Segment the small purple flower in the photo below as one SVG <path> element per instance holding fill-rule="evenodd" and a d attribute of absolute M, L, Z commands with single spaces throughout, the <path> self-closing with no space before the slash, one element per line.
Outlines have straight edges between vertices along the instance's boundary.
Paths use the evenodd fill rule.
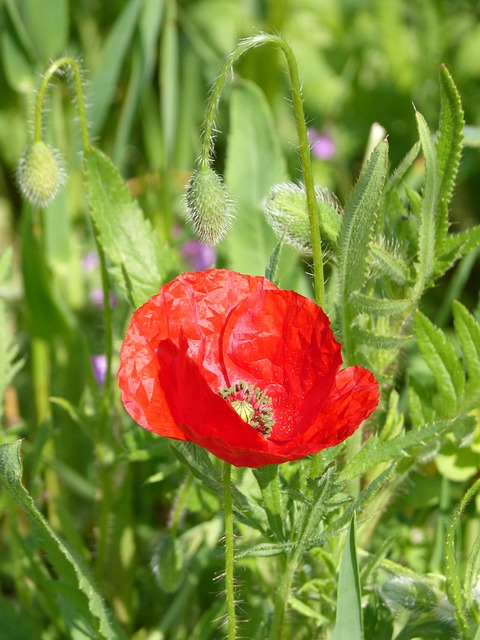
<path fill-rule="evenodd" d="M 189 263 L 193 270 L 198 271 L 203 271 L 213 266 L 216 260 L 216 252 L 211 246 L 194 239 L 190 239 L 185 242 L 181 248 L 181 253 L 182 259 Z"/>
<path fill-rule="evenodd" d="M 311 128 L 308 131 L 308 136 L 312 151 L 312 155 L 317 158 L 326 160 L 334 157 L 335 153 L 335 145 L 331 136 L 319 132 L 315 129 Z"/>
<path fill-rule="evenodd" d="M 98 385 L 101 386 L 104 384 L 106 378 L 107 368 L 107 356 L 104 354 L 100 354 L 91 356 L 91 362 L 93 374 Z"/>
<path fill-rule="evenodd" d="M 101 287 L 93 287 L 89 294 L 89 299 L 93 305 L 99 308 L 103 308 L 103 291 Z M 117 301 L 116 297 L 114 293 L 110 291 L 109 294 L 109 303 L 111 308 L 115 308 Z"/>
<path fill-rule="evenodd" d="M 82 262 L 83 268 L 87 271 L 91 271 L 95 269 L 99 266 L 99 256 L 95 251 L 91 251 L 84 255 Z"/>

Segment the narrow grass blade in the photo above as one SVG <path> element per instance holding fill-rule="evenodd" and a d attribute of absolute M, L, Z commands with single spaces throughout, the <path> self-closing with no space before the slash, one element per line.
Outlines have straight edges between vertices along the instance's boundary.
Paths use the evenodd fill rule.
<path fill-rule="evenodd" d="M 355 530 L 355 513 L 351 521 L 341 559 L 338 583 L 337 608 L 336 621 L 332 640 L 363 640 L 363 622 L 361 602 L 361 589 L 356 549 Z"/>

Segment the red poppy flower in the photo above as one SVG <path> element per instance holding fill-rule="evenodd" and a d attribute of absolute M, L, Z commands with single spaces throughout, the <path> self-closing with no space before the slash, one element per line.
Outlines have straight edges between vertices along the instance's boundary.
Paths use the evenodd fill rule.
<path fill-rule="evenodd" d="M 341 442 L 353 433 L 364 419 L 374 411 L 378 402 L 378 385 L 373 375 L 361 367 L 353 366 L 340 370 L 342 362 L 339 343 L 335 339 L 327 316 L 314 302 L 292 291 L 281 290 L 263 277 L 253 277 L 225 270 L 212 269 L 203 272 L 185 273 L 166 285 L 134 313 L 120 355 L 119 383 L 125 408 L 135 421 L 145 428 L 167 437 L 197 443 L 219 458 L 238 466 L 253 467 L 299 459 Z"/>

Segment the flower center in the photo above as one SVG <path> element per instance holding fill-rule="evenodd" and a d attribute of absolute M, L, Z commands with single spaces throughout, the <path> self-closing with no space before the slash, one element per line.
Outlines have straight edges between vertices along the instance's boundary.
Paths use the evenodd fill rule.
<path fill-rule="evenodd" d="M 273 418 L 273 412 L 271 404 L 271 400 L 263 391 L 242 381 L 229 388 L 220 388 L 219 391 L 220 396 L 229 402 L 232 407 L 245 422 L 253 427 L 258 431 L 267 439 L 275 422 Z"/>

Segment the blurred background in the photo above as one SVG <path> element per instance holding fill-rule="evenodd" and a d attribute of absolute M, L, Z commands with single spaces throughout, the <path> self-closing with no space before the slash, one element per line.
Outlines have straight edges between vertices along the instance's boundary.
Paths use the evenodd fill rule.
<path fill-rule="evenodd" d="M 379 123 L 388 134 L 391 166 L 395 167 L 418 138 L 413 109 L 420 110 L 434 132 L 439 112 L 438 70 L 445 63 L 461 93 L 467 126 L 480 127 L 480 4 L 475 0 L 127 0 L 4 0 L 0 4 L 0 257 L 12 248 L 12 264 L 0 279 L 0 298 L 8 321 L 0 327 L 15 345 L 16 385 L 0 382 L 5 397 L 5 411 L 0 415 L 3 443 L 24 436 L 25 483 L 54 526 L 87 560 L 98 541 L 97 526 L 110 532 L 105 551 L 94 572 L 120 623 L 138 638 L 155 637 L 143 632 L 162 618 L 162 632 L 175 639 L 218 637 L 210 622 L 223 610 L 211 590 L 212 577 L 222 570 L 221 559 L 215 549 L 220 533 L 216 501 L 189 481 L 165 442 L 131 425 L 117 401 L 106 425 L 98 426 L 99 396 L 105 372 L 104 333 L 100 271 L 82 184 L 81 139 L 70 84 L 56 77 L 46 105 L 44 138 L 63 153 L 68 179 L 55 200 L 40 213 L 23 202 L 14 178 L 18 161 L 31 136 L 36 89 L 51 60 L 67 53 L 82 63 L 92 142 L 113 159 L 158 234 L 172 249 L 172 271 L 206 268 L 214 263 L 231 266 L 227 244 L 216 251 L 196 244 L 182 217 L 181 198 L 197 157 L 205 102 L 220 64 L 240 39 L 263 31 L 283 34 L 296 52 L 303 89 L 316 183 L 331 189 L 343 204 L 359 172 L 373 123 Z M 300 179 L 296 134 L 284 61 L 276 50 L 264 48 L 247 53 L 236 67 L 221 101 L 215 155 L 216 170 L 223 174 L 228 144 L 230 92 L 241 79 L 255 82 L 271 109 L 275 141 L 293 179 Z M 21 581 L 35 564 L 33 552 L 22 547 L 14 531 L 26 523 L 0 520 L 0 533 L 9 544 L 0 551 L 1 613 L 11 600 L 19 601 L 16 638 L 36 637 L 49 615 L 39 588 Z M 421 531 L 429 522 L 430 507 L 438 505 L 440 477 L 430 484 L 418 478 L 416 500 L 405 505 L 399 497 L 401 550 L 412 567 L 427 570 L 431 551 Z M 455 231 L 480 223 L 480 140 L 473 129 L 463 156 L 451 213 Z M 170 528 L 182 529 L 181 507 L 188 492 L 189 518 L 184 540 L 190 571 L 187 577 L 180 571 L 174 586 L 163 583 L 157 567 L 162 553 L 176 553 L 162 535 Z M 113 290 L 109 301 L 113 313 L 114 365 L 132 307 Z M 471 309 L 478 308 L 478 267 L 471 258 L 456 289 Z M 96 503 L 99 460 L 104 488 L 110 488 L 108 514 Z M 23 636 L 21 616 L 33 601 L 36 611 Z M 441 311 L 442 287 L 432 293 L 429 309 Z M 438 325 L 448 322 L 449 311 L 444 309 Z M 251 568 L 247 563 L 242 580 L 248 583 Z M 260 598 L 252 580 L 252 603 Z M 193 632 L 189 617 L 200 621 Z M 415 551 L 408 546 L 416 532 Z M 63 637 L 52 631 L 48 638 Z"/>

